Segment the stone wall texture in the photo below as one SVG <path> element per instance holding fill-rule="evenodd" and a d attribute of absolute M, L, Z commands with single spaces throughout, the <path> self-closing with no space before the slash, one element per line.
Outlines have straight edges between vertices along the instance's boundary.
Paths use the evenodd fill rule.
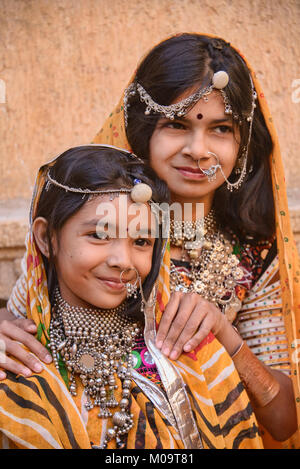
<path fill-rule="evenodd" d="M 155 44 L 170 35 L 181 32 L 201 32 L 219 35 L 240 49 L 255 69 L 263 87 L 277 128 L 285 166 L 287 184 L 293 211 L 292 220 L 300 248 L 300 175 L 299 152 L 300 117 L 300 61 L 299 46 L 300 0 L 0 0 L 0 298 L 7 298 L 20 270 L 19 259 L 24 251 L 24 237 L 27 230 L 28 201 L 32 192 L 36 171 L 40 165 L 69 147 L 90 142 L 118 100 L 140 58 Z"/>

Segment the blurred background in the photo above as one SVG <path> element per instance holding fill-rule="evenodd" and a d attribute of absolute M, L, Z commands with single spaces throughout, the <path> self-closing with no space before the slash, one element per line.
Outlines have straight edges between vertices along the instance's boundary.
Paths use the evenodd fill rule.
<path fill-rule="evenodd" d="M 141 57 L 155 44 L 170 35 L 182 32 L 200 32 L 219 35 L 235 46 L 245 55 L 256 72 L 263 88 L 276 126 L 283 156 L 293 228 L 300 249 L 300 164 L 299 157 L 300 111 L 300 63 L 299 42 L 300 20 L 300 0 L 79 0 L 0 0 L 0 304 L 4 302 L 20 272 L 20 260 L 24 251 L 24 241 L 28 224 L 28 208 L 36 172 L 40 165 L 69 147 L 90 142 L 119 99 Z"/>

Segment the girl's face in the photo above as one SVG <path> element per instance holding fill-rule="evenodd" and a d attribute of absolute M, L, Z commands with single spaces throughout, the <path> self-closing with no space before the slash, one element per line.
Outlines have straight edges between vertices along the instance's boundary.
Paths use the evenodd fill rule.
<path fill-rule="evenodd" d="M 231 117 L 225 114 L 223 98 L 218 91 L 213 91 L 208 97 L 207 103 L 202 98 L 184 117 L 172 119 L 160 118 L 150 140 L 150 164 L 160 178 L 166 182 L 171 192 L 172 201 L 182 202 L 207 202 L 211 204 L 215 190 L 224 183 L 224 178 L 218 169 L 215 181 L 209 182 L 207 177 L 199 170 L 198 163 L 204 170 L 216 164 L 216 159 L 207 153 L 214 152 L 218 157 L 224 173 L 228 177 L 233 169 L 237 158 L 240 137 L 238 131 L 234 129 Z M 178 98 L 179 102 L 191 93 L 190 92 Z"/>
<path fill-rule="evenodd" d="M 150 208 L 147 204 L 142 204 L 143 210 L 139 215 L 131 210 L 136 207 L 125 194 L 110 201 L 108 197 L 96 198 L 89 201 L 73 216 L 64 224 L 58 236 L 54 236 L 53 247 L 57 276 L 62 297 L 71 305 L 86 307 L 92 305 L 104 309 L 113 308 L 121 304 L 126 299 L 126 290 L 124 285 L 126 281 L 136 282 L 136 273 L 132 270 L 125 272 L 120 281 L 120 275 L 123 270 L 136 268 L 143 282 L 151 269 L 152 263 L 152 255 L 155 239 L 150 237 L 148 230 L 153 217 Z M 107 222 L 112 235 L 101 239 L 101 235 L 107 235 L 107 227 L 102 226 Z M 135 234 L 131 237 L 133 226 L 143 235 Z M 139 222 L 136 228 L 135 219 Z"/>

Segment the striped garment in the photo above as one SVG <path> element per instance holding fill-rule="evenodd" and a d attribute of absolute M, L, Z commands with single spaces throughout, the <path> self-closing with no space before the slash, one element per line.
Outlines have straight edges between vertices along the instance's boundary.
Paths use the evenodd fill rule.
<path fill-rule="evenodd" d="M 157 363 L 164 385 L 168 391 L 173 393 L 173 402 L 169 402 L 172 408 L 167 411 L 162 398 L 158 394 L 155 405 L 147 396 L 147 386 L 135 379 L 131 392 L 131 412 L 134 416 L 134 426 L 127 436 L 126 448 L 144 449 L 223 448 L 261 448 L 262 444 L 258 434 L 258 427 L 249 400 L 227 353 L 211 335 L 196 353 L 202 356 L 202 364 L 192 355 L 182 358 L 174 365 L 169 363 L 181 384 L 175 392 L 170 383 L 172 373 L 168 374 L 168 368 L 164 367 L 166 374 L 162 373 L 162 363 Z M 97 418 L 97 408 L 87 411 L 84 406 L 86 396 L 78 379 L 78 393 L 75 399 L 71 396 L 64 381 L 54 366 L 43 364 L 43 373 L 26 378 L 8 372 L 8 378 L 0 384 L 0 408 L 1 448 L 42 449 L 87 449 L 101 444 L 107 427 L 111 422 Z M 109 443 L 108 448 L 115 448 L 115 440 Z M 183 395 L 184 402 L 179 402 Z"/>

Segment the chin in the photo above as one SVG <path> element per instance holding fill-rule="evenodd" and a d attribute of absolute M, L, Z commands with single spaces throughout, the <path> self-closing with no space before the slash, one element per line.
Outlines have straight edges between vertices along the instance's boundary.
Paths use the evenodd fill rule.
<path fill-rule="evenodd" d="M 99 298 L 97 298 L 91 299 L 92 303 L 91 301 L 90 305 L 100 309 L 112 309 L 116 308 L 122 304 L 125 300 L 127 298 L 120 297 L 122 298 L 114 298 L 108 297 L 110 298 L 105 298 L 105 294 Z"/>

